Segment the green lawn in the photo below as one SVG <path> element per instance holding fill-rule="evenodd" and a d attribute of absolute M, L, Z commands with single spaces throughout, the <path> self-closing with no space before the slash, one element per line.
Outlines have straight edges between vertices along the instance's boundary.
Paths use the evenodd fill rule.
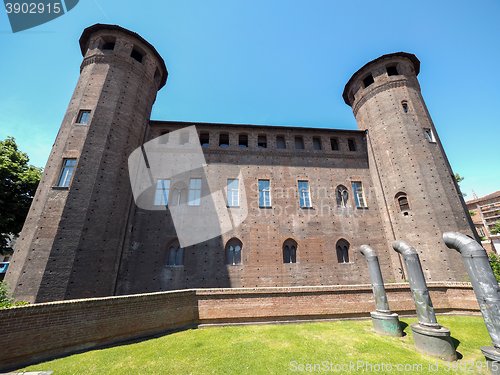
<path fill-rule="evenodd" d="M 452 336 L 460 341 L 457 350 L 463 357 L 459 362 L 450 363 L 434 359 L 415 352 L 410 327 L 405 328 L 406 336 L 402 338 L 383 337 L 373 333 L 370 320 L 341 321 L 318 323 L 216 327 L 188 330 L 141 342 L 78 354 L 28 367 L 27 371 L 53 370 L 55 375 L 60 374 L 241 374 L 328 373 L 341 374 L 350 372 L 341 370 L 339 366 L 347 366 L 352 362 L 354 366 L 363 365 L 366 373 L 389 374 L 420 374 L 425 373 L 442 374 L 465 373 L 474 374 L 489 373 L 472 367 L 485 364 L 479 346 L 491 345 L 491 341 L 481 316 L 441 316 L 437 318 L 441 324 L 451 329 Z M 377 364 L 381 366 L 393 365 L 392 371 L 374 367 L 369 372 L 366 363 Z M 415 318 L 402 318 L 403 323 L 410 324 L 415 322 Z M 450 371 L 449 365 L 458 366 L 462 369 Z M 406 368 L 396 368 L 396 364 L 407 364 Z M 317 365 L 315 370 L 309 366 Z"/>

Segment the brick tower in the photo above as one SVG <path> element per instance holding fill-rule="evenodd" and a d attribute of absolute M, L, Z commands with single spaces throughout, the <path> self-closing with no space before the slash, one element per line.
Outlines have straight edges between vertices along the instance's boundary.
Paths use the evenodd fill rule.
<path fill-rule="evenodd" d="M 114 25 L 97 24 L 84 30 L 80 40 L 81 51 L 84 57 L 78 82 L 64 117 L 22 232 L 6 279 L 16 298 L 33 302 L 113 295 L 128 220 L 133 203 L 127 167 L 128 154 L 143 143 L 157 91 L 165 85 L 168 74 L 163 60 L 154 47 L 136 33 Z"/>
<path fill-rule="evenodd" d="M 452 171 L 422 96 L 417 76 L 419 72 L 420 63 L 415 55 L 401 52 L 384 55 L 366 64 L 351 77 L 344 89 L 343 98 L 352 109 L 360 129 L 366 131 L 370 170 L 372 175 L 373 189 L 380 203 L 387 238 L 407 241 L 418 249 L 427 281 L 466 281 L 465 271 L 457 254 L 448 250 L 441 239 L 442 233 L 446 231 L 458 231 L 474 237 L 471 223 Z"/>

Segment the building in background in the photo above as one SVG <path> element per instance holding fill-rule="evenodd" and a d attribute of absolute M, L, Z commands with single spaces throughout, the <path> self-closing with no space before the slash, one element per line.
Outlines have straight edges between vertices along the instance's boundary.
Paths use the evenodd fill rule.
<path fill-rule="evenodd" d="M 483 247 L 488 251 L 500 254 L 500 233 L 494 233 L 493 227 L 500 222 L 500 190 L 482 197 L 474 199 L 466 202 L 467 207 L 472 218 L 477 234 L 481 238 Z"/>

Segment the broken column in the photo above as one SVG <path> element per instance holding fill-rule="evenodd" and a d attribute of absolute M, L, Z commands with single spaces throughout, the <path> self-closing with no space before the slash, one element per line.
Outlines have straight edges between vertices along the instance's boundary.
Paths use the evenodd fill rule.
<path fill-rule="evenodd" d="M 461 254 L 479 305 L 482 314 L 488 331 L 493 342 L 493 346 L 485 347 L 480 348 L 486 358 L 488 366 L 493 374 L 500 374 L 500 292 L 499 285 L 494 275 L 486 252 L 482 246 L 475 240 L 463 234 L 456 232 L 445 232 L 443 236 L 444 241 L 447 246 L 456 250 Z"/>
<path fill-rule="evenodd" d="M 415 304 L 418 321 L 419 322 L 411 325 L 416 349 L 425 354 L 440 358 L 447 361 L 455 361 L 457 358 L 455 347 L 451 339 L 450 330 L 438 324 L 417 252 L 414 248 L 402 241 L 395 241 L 393 244 L 393 249 L 402 255 L 407 269 L 410 287 Z"/>
<path fill-rule="evenodd" d="M 402 337 L 402 332 L 398 316 L 399 315 L 390 311 L 386 294 L 377 254 L 375 252 L 369 245 L 361 245 L 360 250 L 361 254 L 366 258 L 376 305 L 376 310 L 370 313 L 374 329 L 377 333 L 385 335 Z"/>

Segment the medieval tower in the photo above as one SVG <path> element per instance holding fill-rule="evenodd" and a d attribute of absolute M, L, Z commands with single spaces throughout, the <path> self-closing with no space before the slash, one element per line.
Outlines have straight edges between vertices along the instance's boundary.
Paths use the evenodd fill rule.
<path fill-rule="evenodd" d="M 443 231 L 456 231 L 474 235 L 459 191 L 436 131 L 421 95 L 418 81 L 419 61 L 413 54 L 401 53 L 385 55 L 365 65 L 346 83 L 343 98 L 352 108 L 360 130 L 345 130 L 256 125 L 199 123 L 172 121 L 150 121 L 150 114 L 158 90 L 165 85 L 168 73 L 163 60 L 154 47 L 137 34 L 118 26 L 97 24 L 84 30 L 80 42 L 83 59 L 79 80 L 63 120 L 16 248 L 6 279 L 17 299 L 37 302 L 202 287 L 249 287 L 360 284 L 369 282 L 366 265 L 357 252 L 361 244 L 368 244 L 377 250 L 386 283 L 403 281 L 404 273 L 402 262 L 390 246 L 395 239 L 407 241 L 418 249 L 428 281 L 465 281 L 465 272 L 457 253 L 448 251 L 440 238 Z M 151 189 L 165 210 L 145 210 L 134 204 L 127 165 L 129 155 L 148 141 L 193 125 L 196 129 L 207 165 L 215 166 L 216 180 L 226 187 L 227 207 L 237 213 L 243 196 L 239 176 L 247 183 L 248 216 L 239 227 L 204 242 L 181 249 L 168 205 L 172 197 L 169 179 L 158 175 Z M 196 171 L 190 171 L 189 194 L 200 197 L 207 194 Z M 239 173 L 223 165 L 237 166 Z"/>

